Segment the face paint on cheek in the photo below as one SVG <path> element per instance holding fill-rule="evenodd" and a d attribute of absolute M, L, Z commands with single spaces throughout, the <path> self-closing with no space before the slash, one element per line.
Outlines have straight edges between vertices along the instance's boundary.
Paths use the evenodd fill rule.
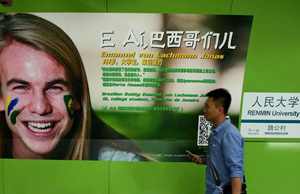
<path fill-rule="evenodd" d="M 65 95 L 64 97 L 64 101 L 68 114 L 68 115 L 70 118 L 71 119 L 75 118 L 74 117 L 74 110 L 73 97 L 70 95 Z"/>
<path fill-rule="evenodd" d="M 5 106 L 7 112 L 7 116 L 9 116 L 10 113 L 17 104 L 19 101 L 19 100 L 20 99 L 16 98 L 12 100 L 11 101 L 11 97 L 8 97 L 5 104 L 6 104 L 6 108 Z"/>
<path fill-rule="evenodd" d="M 8 97 L 5 102 L 5 112 L 9 111 L 8 110 L 9 103 L 11 102 L 11 97 Z"/>
<path fill-rule="evenodd" d="M 18 104 L 19 100 L 20 99 L 16 98 L 12 100 L 11 101 L 11 97 L 8 97 L 5 102 L 5 110 L 7 114 L 7 116 L 11 116 L 10 117 L 10 120 L 13 125 L 17 124 L 16 123 L 16 119 L 19 114 L 20 114 L 20 110 L 15 110 L 13 111 L 13 109 L 13 108 Z M 11 112 L 12 110 L 13 112 L 12 113 Z M 10 115 L 10 114 L 10 113 L 12 114 Z"/>
<path fill-rule="evenodd" d="M 10 120 L 13 125 L 17 124 L 16 123 L 16 119 L 19 114 L 20 114 L 20 110 L 16 110 L 14 111 L 13 111 L 10 117 Z"/>

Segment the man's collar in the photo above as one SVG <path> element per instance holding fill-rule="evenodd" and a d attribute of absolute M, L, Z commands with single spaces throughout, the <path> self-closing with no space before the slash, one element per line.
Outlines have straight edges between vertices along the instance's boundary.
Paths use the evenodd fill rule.
<path fill-rule="evenodd" d="M 232 121 L 228 118 L 224 121 L 218 126 L 216 128 L 212 127 L 211 130 L 213 132 L 217 132 L 217 133 L 221 131 L 225 126 L 231 122 Z"/>

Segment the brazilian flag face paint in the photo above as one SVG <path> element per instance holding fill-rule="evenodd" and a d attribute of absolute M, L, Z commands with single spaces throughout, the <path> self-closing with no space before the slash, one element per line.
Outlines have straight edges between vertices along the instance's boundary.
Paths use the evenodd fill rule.
<path fill-rule="evenodd" d="M 74 110 L 73 97 L 70 95 L 65 95 L 64 97 L 64 101 L 68 114 L 71 120 L 72 119 L 74 118 Z"/>
<path fill-rule="evenodd" d="M 8 117 L 10 117 L 10 120 L 13 125 L 17 124 L 16 123 L 16 119 L 19 114 L 20 114 L 20 110 L 13 110 L 16 105 L 18 104 L 19 100 L 20 99 L 16 98 L 12 100 L 11 101 L 11 97 L 8 97 L 5 102 L 5 111 Z"/>

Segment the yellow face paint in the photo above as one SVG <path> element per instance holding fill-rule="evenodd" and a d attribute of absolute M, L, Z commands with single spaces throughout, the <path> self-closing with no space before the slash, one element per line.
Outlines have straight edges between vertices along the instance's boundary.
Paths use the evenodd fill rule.
<path fill-rule="evenodd" d="M 12 100 L 11 101 L 11 97 L 8 97 L 5 103 L 5 109 L 7 113 L 7 116 L 9 116 L 11 111 L 12 111 L 19 101 L 19 100 L 20 99 L 16 98 Z"/>
<path fill-rule="evenodd" d="M 72 115 L 74 113 L 73 102 L 73 101 L 71 98 L 68 103 L 68 107 L 70 110 Z"/>
<path fill-rule="evenodd" d="M 66 106 L 69 117 L 72 119 L 74 118 L 73 114 L 74 112 L 73 97 L 70 95 L 65 95 L 64 98 L 64 102 Z"/>
<path fill-rule="evenodd" d="M 13 112 L 14 107 L 18 104 L 19 100 L 20 99 L 16 98 L 12 100 L 11 101 L 11 97 L 8 97 L 5 102 L 5 111 L 8 117 L 10 116 L 10 120 L 13 125 L 17 124 L 16 123 L 16 119 L 20 112 L 20 110 L 14 110 Z"/>
<path fill-rule="evenodd" d="M 8 111 L 8 107 L 11 100 L 11 97 L 8 97 L 5 102 L 5 112 L 7 112 Z"/>

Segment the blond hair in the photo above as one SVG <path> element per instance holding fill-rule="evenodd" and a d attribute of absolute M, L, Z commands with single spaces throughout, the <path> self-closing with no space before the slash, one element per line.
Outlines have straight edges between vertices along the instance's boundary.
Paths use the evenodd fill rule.
<path fill-rule="evenodd" d="M 17 14 L 4 14 L 0 19 L 0 56 L 4 47 L 8 46 L 14 41 L 22 43 L 49 54 L 60 64 L 65 68 L 67 74 L 67 78 L 70 83 L 72 92 L 76 101 L 80 103 L 81 109 L 74 112 L 74 122 L 71 130 L 64 138 L 67 142 L 68 147 L 66 153 L 63 153 L 63 157 L 58 158 L 73 160 L 85 160 L 90 159 L 90 151 L 98 150 L 101 146 L 105 146 L 135 153 L 139 155 L 142 160 L 149 161 L 154 160 L 141 153 L 141 150 L 131 141 L 126 137 L 116 131 L 100 119 L 91 108 L 91 104 L 87 79 L 82 60 L 76 46 L 66 33 L 54 24 L 40 17 L 29 14 L 19 13 Z M 0 113 L 0 158 L 9 154 L 12 145 L 10 140 L 11 136 L 11 132 L 5 120 L 4 111 Z M 102 140 L 99 145 L 95 143 L 90 145 L 90 139 L 94 140 Z M 0 96 L 2 95 L 1 82 L 0 83 Z"/>
<path fill-rule="evenodd" d="M 49 54 L 56 59 L 56 61 L 64 67 L 66 71 L 68 80 L 69 80 L 74 97 L 81 105 L 81 110 L 74 112 L 74 122 L 71 130 L 72 132 L 72 136 L 69 145 L 69 147 L 64 159 L 81 160 L 88 159 L 90 131 L 91 131 L 91 105 L 88 86 L 87 79 L 82 60 L 78 51 L 75 45 L 65 32 L 55 25 L 46 20 L 31 14 L 17 13 L 19 14 L 5 14 L 1 16 L 0 25 L 0 54 L 4 48 L 14 41 L 22 43 Z M 4 157 L 6 148 L 5 141 L 12 136 L 11 135 L 4 117 L 4 113 L 1 113 L 0 132 L 0 157 Z M 0 82 L 0 95 L 2 95 L 1 84 Z"/>

